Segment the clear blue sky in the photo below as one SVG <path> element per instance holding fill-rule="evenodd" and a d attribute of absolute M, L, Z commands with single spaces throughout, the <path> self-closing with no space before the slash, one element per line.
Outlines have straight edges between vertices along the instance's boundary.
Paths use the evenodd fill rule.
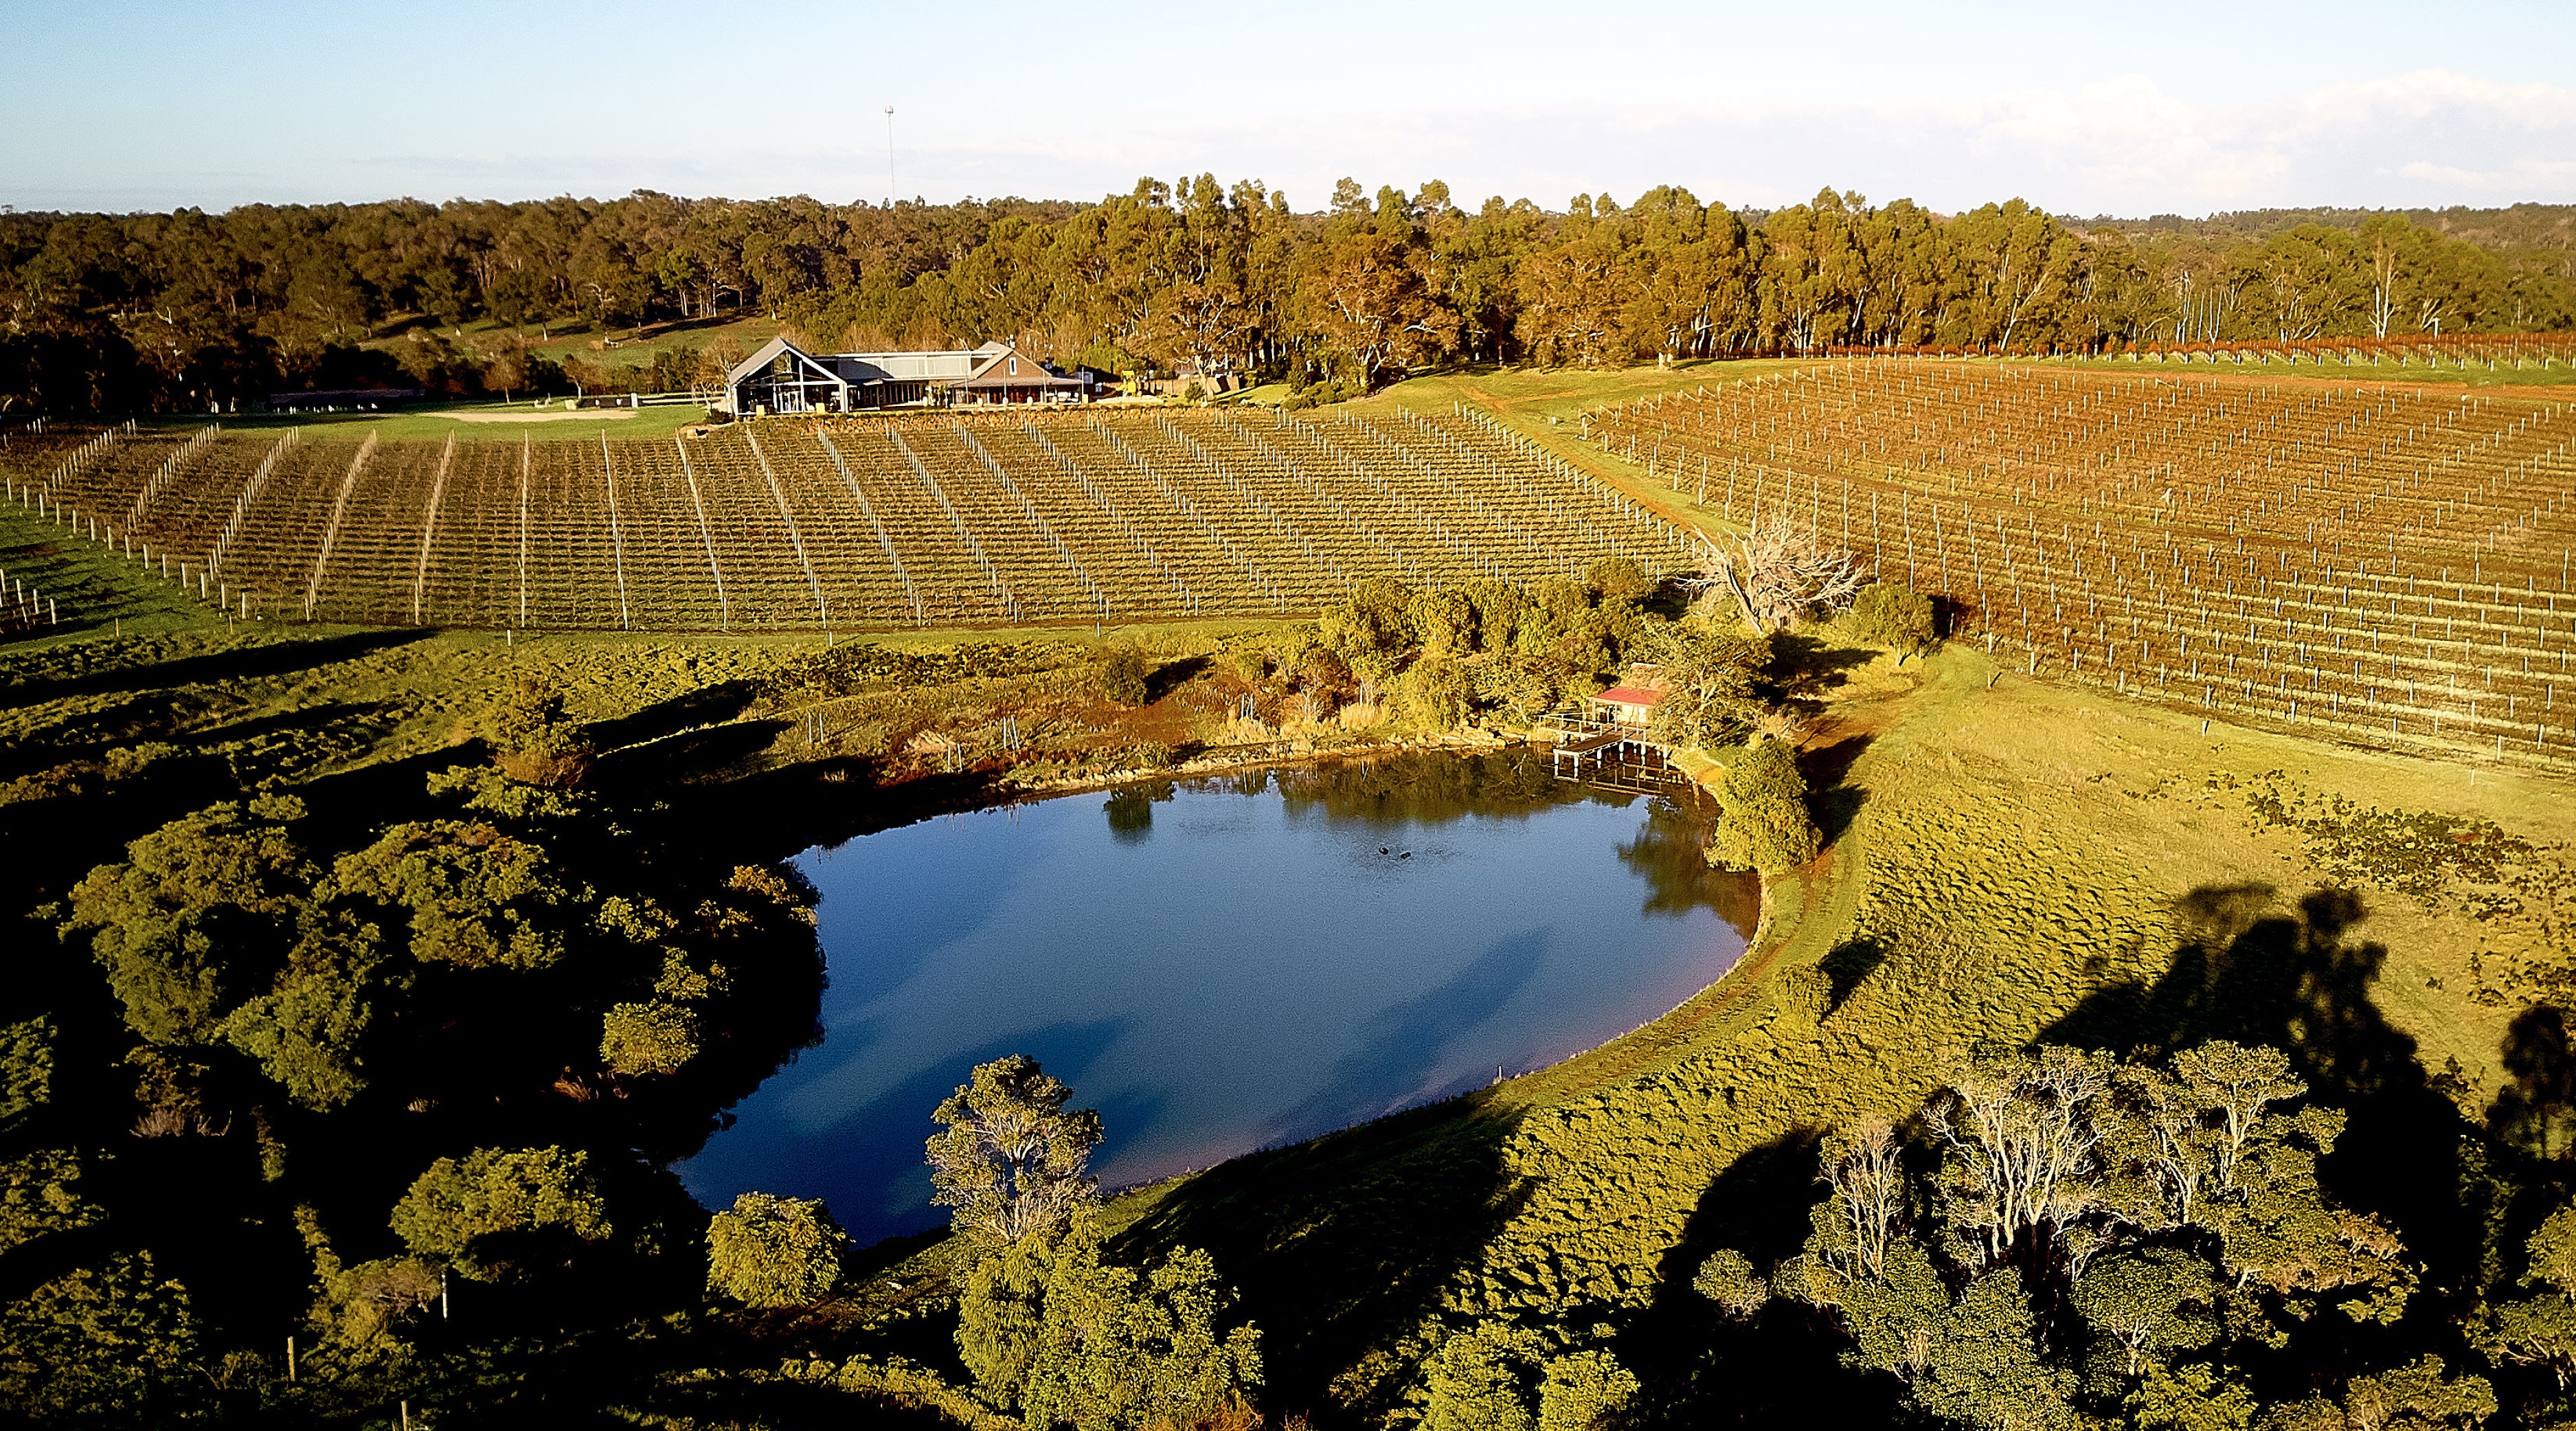
<path fill-rule="evenodd" d="M 894 104 L 895 186 L 904 197 L 1097 197 L 1147 174 L 1261 178 L 1311 210 L 1346 173 L 1370 187 L 1445 179 L 1460 202 L 1527 196 L 1555 209 L 1578 191 L 1629 197 L 1659 181 L 1741 205 L 1787 203 L 1830 185 L 1950 210 L 2016 194 L 2059 212 L 2140 214 L 2267 206 L 2576 202 L 2576 3 L 2104 5 L 1407 3 L 1117 7 L 984 4 L 47 4 L 8 0 L 0 75 L 0 202 L 24 208 L 222 208 L 247 202 L 675 193 L 877 199 L 887 192 L 885 104 Z"/>

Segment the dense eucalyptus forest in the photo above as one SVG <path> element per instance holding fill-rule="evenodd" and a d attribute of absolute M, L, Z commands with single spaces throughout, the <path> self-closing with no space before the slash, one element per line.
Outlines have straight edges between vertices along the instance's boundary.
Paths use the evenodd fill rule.
<path fill-rule="evenodd" d="M 533 343 L 567 323 L 608 334 L 654 322 L 704 324 L 760 315 L 826 348 L 883 349 L 1012 339 L 1037 356 L 1113 369 L 1191 364 L 1351 394 L 1419 365 L 1453 360 L 1600 367 L 1650 359 L 1900 345 L 1987 351 L 2106 351 L 2123 345 L 2562 329 L 2576 322 L 2576 269 L 2568 210 L 2275 211 L 2202 220 L 2064 220 L 2016 199 L 1952 214 L 1830 190 L 1778 210 L 1739 209 L 1660 186 L 1627 202 L 1581 194 L 1560 210 L 1495 197 L 1468 209 L 1441 183 L 1369 193 L 1345 179 L 1318 213 L 1259 183 L 1204 176 L 1084 203 L 1014 200 L 834 205 L 803 197 L 747 201 L 638 193 L 619 199 L 241 207 L 221 214 L 0 214 L 0 412 L 208 411 L 289 389 L 403 385 L 448 395 L 588 387 L 686 388 L 740 348 L 728 338 L 623 368 L 577 359 L 569 372 L 532 356 Z"/>

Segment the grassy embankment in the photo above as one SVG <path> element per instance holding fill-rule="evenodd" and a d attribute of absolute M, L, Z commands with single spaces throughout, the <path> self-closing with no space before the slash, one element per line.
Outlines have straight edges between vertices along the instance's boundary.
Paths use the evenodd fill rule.
<path fill-rule="evenodd" d="M 657 354 L 688 348 L 702 348 L 722 338 L 738 344 L 746 355 L 784 329 L 778 320 L 756 315 L 658 322 L 634 328 L 603 329 L 581 319 L 515 327 L 487 317 L 474 319 L 452 329 L 417 316 L 392 323 L 360 346 L 394 352 L 416 332 L 430 334 L 478 357 L 489 357 L 525 344 L 532 355 L 557 363 L 572 357 L 603 366 L 649 365 Z"/>

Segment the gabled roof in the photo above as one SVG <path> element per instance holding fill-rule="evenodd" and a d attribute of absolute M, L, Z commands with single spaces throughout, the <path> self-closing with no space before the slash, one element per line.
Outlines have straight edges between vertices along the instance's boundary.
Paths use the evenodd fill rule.
<path fill-rule="evenodd" d="M 1651 706 L 1659 703 L 1665 694 L 1661 691 L 1621 685 L 1591 698 L 1604 703 L 1639 706 Z"/>
<path fill-rule="evenodd" d="M 842 381 L 848 380 L 826 363 L 807 353 L 780 337 L 771 339 L 743 361 L 728 371 L 728 385 L 736 385 L 768 368 L 781 354 L 790 355 L 794 361 L 815 370 L 817 375 Z"/>
<path fill-rule="evenodd" d="M 996 341 L 988 343 L 973 351 L 982 360 L 971 374 L 959 382 L 958 386 L 1081 386 L 1081 379 L 1057 375 L 1035 359 L 1019 354 L 1013 345 Z M 1006 362 L 1016 358 L 1022 367 L 1018 373 L 1009 372 Z"/>
<path fill-rule="evenodd" d="M 1013 345 L 996 339 L 973 349 L 932 350 L 811 355 L 782 338 L 774 338 L 729 371 L 728 383 L 737 385 L 765 370 L 783 353 L 823 377 L 856 387 L 885 383 L 924 383 L 941 386 L 1080 386 L 1080 379 L 1056 376 L 1035 359 L 1019 353 Z M 1017 375 L 1007 371 L 1012 358 L 1023 364 Z"/>

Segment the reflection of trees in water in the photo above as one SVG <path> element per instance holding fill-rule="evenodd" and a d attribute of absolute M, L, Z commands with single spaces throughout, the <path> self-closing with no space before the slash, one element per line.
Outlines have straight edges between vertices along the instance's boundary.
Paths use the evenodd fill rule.
<path fill-rule="evenodd" d="M 1141 843 L 1150 836 L 1152 821 L 1152 804 L 1172 800 L 1175 787 L 1170 781 L 1120 787 L 1109 795 L 1104 806 L 1112 837 L 1121 843 Z"/>
<path fill-rule="evenodd" d="M 1272 779 L 1293 815 L 1319 809 L 1328 820 L 1442 823 L 1469 816 L 1514 816 L 1591 799 L 1624 806 L 1637 797 L 1593 790 L 1554 778 L 1543 753 L 1514 751 L 1465 755 L 1442 753 L 1403 753 L 1272 772 Z"/>
<path fill-rule="evenodd" d="M 1694 795 L 1678 799 L 1659 795 L 1649 802 L 1646 822 L 1634 839 L 1618 847 L 1619 860 L 1645 879 L 1650 888 L 1642 910 L 1649 915 L 1683 916 L 1696 907 L 1707 907 L 1748 939 L 1759 915 L 1760 891 L 1758 876 L 1711 867 L 1704 853 L 1717 812 L 1714 803 Z"/>
<path fill-rule="evenodd" d="M 1275 787 L 1292 816 L 1319 812 L 1329 821 L 1378 825 L 1447 823 L 1469 816 L 1524 817 L 1543 810 L 1585 802 L 1624 808 L 1646 799 L 1647 820 L 1634 839 L 1618 847 L 1619 859 L 1649 883 L 1643 912 L 1677 917 L 1704 906 L 1748 936 L 1759 912 L 1759 883 L 1754 877 L 1710 868 L 1703 853 L 1716 812 L 1712 803 L 1691 793 L 1650 798 L 1557 779 L 1544 752 L 1517 750 L 1485 753 L 1407 752 L 1301 767 L 1226 773 L 1190 783 L 1192 790 L 1255 796 Z M 1172 782 L 1115 791 L 1107 801 L 1108 820 L 1115 838 L 1133 843 L 1149 837 L 1152 803 L 1172 798 Z"/>

